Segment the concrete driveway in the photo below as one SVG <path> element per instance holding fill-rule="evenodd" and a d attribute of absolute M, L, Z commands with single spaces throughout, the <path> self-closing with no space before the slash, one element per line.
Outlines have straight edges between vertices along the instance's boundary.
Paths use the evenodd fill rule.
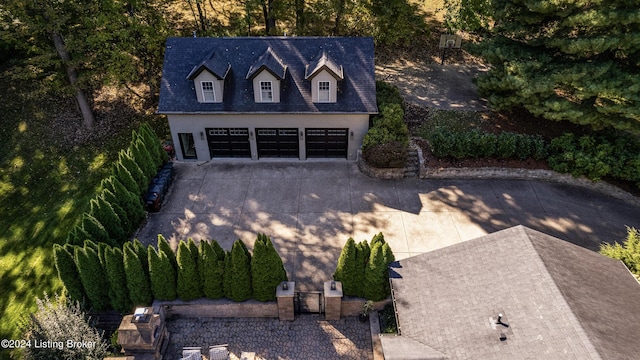
<path fill-rule="evenodd" d="M 626 226 L 640 227 L 640 207 L 595 192 L 554 183 L 522 180 L 381 180 L 369 178 L 359 172 L 355 163 L 338 161 L 330 162 L 247 162 L 212 162 L 199 166 L 194 163 L 176 163 L 177 177 L 161 211 L 152 215 L 137 236 L 142 242 L 156 244 L 157 233 L 162 233 L 175 248 L 180 239 L 216 239 L 226 251 L 239 237 L 252 249 L 256 234 L 261 231 L 269 235 L 283 258 L 290 278 L 301 291 L 321 290 L 322 282 L 331 278 L 343 245 L 350 236 L 359 242 L 381 231 L 399 259 L 464 241 L 511 226 L 521 224 L 596 251 L 601 242 L 622 241 L 626 234 Z"/>

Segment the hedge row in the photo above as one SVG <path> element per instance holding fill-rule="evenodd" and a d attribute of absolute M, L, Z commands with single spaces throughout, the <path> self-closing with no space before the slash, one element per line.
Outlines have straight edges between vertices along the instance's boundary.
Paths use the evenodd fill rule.
<path fill-rule="evenodd" d="M 388 267 L 391 262 L 396 261 L 389 244 L 385 242 L 383 234 L 379 233 L 373 237 L 370 246 L 366 240 L 356 244 L 353 238 L 349 238 L 343 248 L 338 261 L 337 267 L 333 276 L 334 280 L 342 282 L 343 295 L 362 297 L 375 301 L 383 300 L 390 295 L 390 290 L 388 278 Z"/>
<path fill-rule="evenodd" d="M 118 160 L 114 162 L 110 176 L 102 181 L 100 189 L 96 195 L 89 203 L 89 211 L 84 213 L 78 223 L 68 234 L 66 243 L 73 245 L 82 245 L 86 239 L 98 243 L 105 243 L 111 246 L 123 245 L 144 219 L 145 211 L 141 196 L 156 173 L 158 169 L 168 158 L 166 153 L 162 148 L 160 140 L 146 123 L 140 127 L 139 131 L 133 131 L 129 147 L 118 154 Z"/>
<path fill-rule="evenodd" d="M 499 134 L 488 133 L 476 129 L 465 132 L 458 132 L 450 130 L 446 128 L 439 127 L 432 133 L 428 139 L 431 151 L 438 158 L 451 157 L 458 159 L 473 158 L 515 158 L 526 159 L 531 157 L 537 159 L 544 159 L 547 155 L 547 146 L 544 140 L 541 136 L 521 134 L 508 132 L 503 132 Z"/>
<path fill-rule="evenodd" d="M 174 300 L 178 298 L 187 301 L 202 297 L 213 299 L 226 297 L 235 301 L 242 301 L 252 298 L 262 301 L 274 300 L 277 285 L 287 279 L 283 263 L 269 237 L 260 233 L 255 241 L 253 257 L 242 241 L 237 240 L 230 251 L 226 253 L 215 240 L 201 241 L 198 247 L 192 239 L 180 241 L 176 254 L 162 235 L 158 235 L 157 249 L 151 245 L 147 247 L 136 239 L 132 242 L 126 242 L 122 248 L 86 240 L 82 246 L 69 244 L 54 246 L 54 258 L 59 277 L 65 286 L 69 298 L 82 302 L 97 311 L 112 309 L 125 313 L 135 307 L 148 305 L 154 300 Z"/>

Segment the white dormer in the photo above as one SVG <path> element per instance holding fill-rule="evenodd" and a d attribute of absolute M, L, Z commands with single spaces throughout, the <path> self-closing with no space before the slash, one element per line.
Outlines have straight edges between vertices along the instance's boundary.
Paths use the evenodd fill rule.
<path fill-rule="evenodd" d="M 333 103 L 337 102 L 337 95 L 338 81 L 344 80 L 343 67 L 338 65 L 323 51 L 321 55 L 314 61 L 306 67 L 305 75 L 305 79 L 311 80 L 311 88 L 312 102 L 317 103 Z"/>
<path fill-rule="evenodd" d="M 219 103 L 223 102 L 224 86 L 224 80 L 231 67 L 229 63 L 223 61 L 212 53 L 208 58 L 193 68 L 187 77 L 188 80 L 193 80 L 194 88 L 198 102 L 203 103 Z"/>
<path fill-rule="evenodd" d="M 280 103 L 280 82 L 285 78 L 287 67 L 276 55 L 270 47 L 256 60 L 256 61 L 250 68 L 245 79 L 251 79 L 253 84 L 254 96 L 254 101 L 260 103 Z"/>

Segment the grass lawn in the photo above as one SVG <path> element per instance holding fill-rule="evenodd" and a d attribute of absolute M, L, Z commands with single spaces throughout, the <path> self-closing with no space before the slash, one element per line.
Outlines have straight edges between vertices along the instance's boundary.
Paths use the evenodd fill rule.
<path fill-rule="evenodd" d="M 131 127 L 121 130 L 118 136 L 78 146 L 62 146 L 56 125 L 63 121 L 78 121 L 74 120 L 59 120 L 60 109 L 74 109 L 73 99 L 66 100 L 30 89 L 24 80 L 18 81 L 11 80 L 10 69 L 0 68 L 0 75 L 0 137 L 0 202 L 2 210 L 0 218 L 0 298 L 0 338 L 20 339 L 19 324 L 24 317 L 36 309 L 35 299 L 45 293 L 51 295 L 62 290 L 53 261 L 52 248 L 53 243 L 64 243 L 68 231 L 75 223 L 79 216 L 88 206 L 88 200 L 94 196 L 96 188 L 108 172 L 111 161 L 117 152 L 130 138 Z M 0 358 L 8 358 L 8 351 L 1 350 Z"/>

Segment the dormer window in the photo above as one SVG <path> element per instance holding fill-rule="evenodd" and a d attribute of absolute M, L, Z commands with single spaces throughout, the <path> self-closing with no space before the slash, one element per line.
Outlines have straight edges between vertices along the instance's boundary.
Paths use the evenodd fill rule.
<path fill-rule="evenodd" d="M 319 81 L 318 84 L 318 102 L 330 102 L 330 82 L 328 81 Z"/>
<path fill-rule="evenodd" d="M 261 102 L 273 102 L 273 98 L 272 83 L 271 81 L 261 81 L 260 83 L 261 97 Z"/>
<path fill-rule="evenodd" d="M 212 81 L 202 81 L 201 84 L 202 92 L 202 96 L 203 102 L 215 102 L 215 97 L 214 86 Z"/>

